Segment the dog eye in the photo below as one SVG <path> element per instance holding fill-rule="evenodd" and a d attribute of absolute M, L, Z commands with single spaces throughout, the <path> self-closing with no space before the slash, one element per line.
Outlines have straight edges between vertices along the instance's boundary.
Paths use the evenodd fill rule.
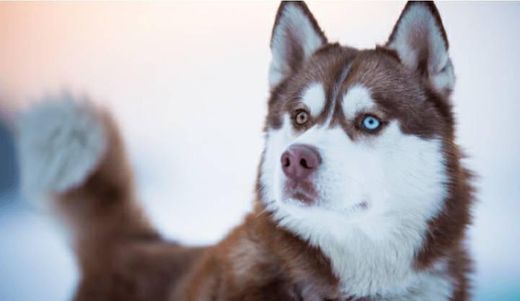
<path fill-rule="evenodd" d="M 309 118 L 309 113 L 303 110 L 298 110 L 295 115 L 294 120 L 294 122 L 298 125 L 303 125 L 308 122 Z"/>
<path fill-rule="evenodd" d="M 361 128 L 369 132 L 374 132 L 378 130 L 381 127 L 382 123 L 378 118 L 372 115 L 367 115 L 363 117 L 361 121 Z"/>

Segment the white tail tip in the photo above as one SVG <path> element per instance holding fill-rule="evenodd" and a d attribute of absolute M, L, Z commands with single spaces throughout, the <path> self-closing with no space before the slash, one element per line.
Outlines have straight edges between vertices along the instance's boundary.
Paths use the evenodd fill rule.
<path fill-rule="evenodd" d="M 106 137 L 102 121 L 99 114 L 93 104 L 84 99 L 76 100 L 68 94 L 54 99 L 47 100 L 32 107 L 22 115 L 19 124 L 18 148 L 20 161 L 22 189 L 24 193 L 31 195 L 38 195 L 64 192 L 81 184 L 93 171 L 101 159 L 107 146 Z"/>

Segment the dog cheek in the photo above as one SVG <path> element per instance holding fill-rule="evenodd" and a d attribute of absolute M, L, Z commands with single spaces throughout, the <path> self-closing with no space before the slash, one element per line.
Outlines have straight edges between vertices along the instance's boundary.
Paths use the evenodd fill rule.
<path fill-rule="evenodd" d="M 275 200 L 279 194 L 281 173 L 280 162 L 280 157 L 283 150 L 283 138 L 279 130 L 267 132 L 266 139 L 264 156 L 261 168 L 260 181 L 262 186 L 264 201 L 270 202 Z"/>

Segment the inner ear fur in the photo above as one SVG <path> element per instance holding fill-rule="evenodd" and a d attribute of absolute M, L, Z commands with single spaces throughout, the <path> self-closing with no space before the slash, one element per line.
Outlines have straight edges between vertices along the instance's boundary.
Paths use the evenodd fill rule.
<path fill-rule="evenodd" d="M 434 90 L 444 96 L 449 96 L 453 88 L 455 81 L 455 77 L 452 63 L 449 54 L 449 42 L 439 13 L 437 8 L 433 2 L 408 2 L 402 12 L 385 46 L 389 49 L 395 51 L 403 65 L 422 76 L 425 80 L 429 82 Z"/>

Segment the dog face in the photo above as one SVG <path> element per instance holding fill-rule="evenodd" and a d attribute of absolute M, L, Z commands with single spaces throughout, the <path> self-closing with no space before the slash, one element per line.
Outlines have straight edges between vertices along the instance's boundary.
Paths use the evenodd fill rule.
<path fill-rule="evenodd" d="M 446 196 L 449 179 L 446 154 L 453 132 L 451 109 L 448 99 L 454 84 L 453 69 L 448 54 L 448 43 L 438 13 L 432 3 L 408 3 L 385 46 L 363 51 L 329 43 L 304 3 L 283 3 L 278 12 L 271 43 L 272 57 L 270 72 L 271 95 L 266 126 L 266 144 L 260 169 L 259 182 L 261 198 L 278 223 L 318 246 L 332 259 L 336 273 L 359 295 L 379 293 L 404 285 L 410 273 L 410 262 L 423 241 L 428 221 L 440 213 Z M 348 274 L 350 262 L 381 270 L 387 254 L 393 250 L 395 254 L 391 268 L 399 282 L 392 283 L 386 275 L 381 275 L 381 285 L 377 286 L 378 277 L 372 273 L 370 282 L 358 278 L 360 274 Z M 344 249 L 347 244 L 357 246 L 358 250 Z"/>

